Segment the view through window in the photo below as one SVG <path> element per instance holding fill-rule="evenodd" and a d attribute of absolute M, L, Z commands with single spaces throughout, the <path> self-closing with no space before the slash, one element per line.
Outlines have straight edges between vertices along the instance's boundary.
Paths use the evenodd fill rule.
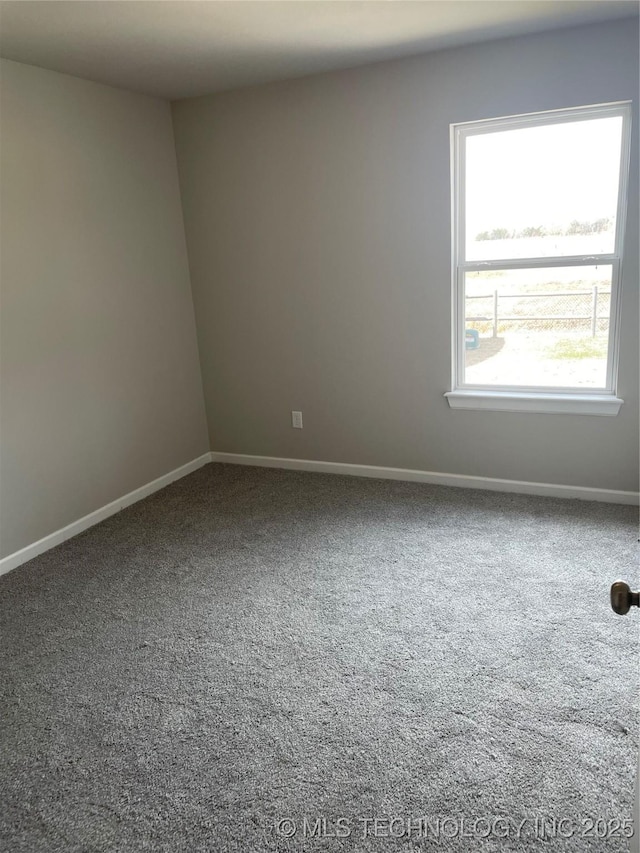
<path fill-rule="evenodd" d="M 457 387 L 611 392 L 615 391 L 616 311 L 619 285 L 624 177 L 624 153 L 629 121 L 628 104 L 615 104 L 455 126 L 456 189 Z"/>

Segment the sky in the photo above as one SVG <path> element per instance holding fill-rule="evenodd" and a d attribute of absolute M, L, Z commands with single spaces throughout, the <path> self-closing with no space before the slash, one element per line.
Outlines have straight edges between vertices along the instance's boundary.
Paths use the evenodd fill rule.
<path fill-rule="evenodd" d="M 466 140 L 466 217 L 468 238 L 473 239 L 477 233 L 499 227 L 518 230 L 526 226 L 551 225 L 569 225 L 572 220 L 590 221 L 605 217 L 615 218 L 617 204 L 622 128 L 622 119 L 619 115 L 600 118 L 468 136 Z"/>

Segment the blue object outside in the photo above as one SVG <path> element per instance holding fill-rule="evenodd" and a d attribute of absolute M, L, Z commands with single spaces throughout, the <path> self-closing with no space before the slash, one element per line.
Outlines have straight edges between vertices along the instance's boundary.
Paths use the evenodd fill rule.
<path fill-rule="evenodd" d="M 475 349 L 479 348 L 480 344 L 479 339 L 479 332 L 474 329 L 466 329 L 465 332 L 465 349 Z"/>

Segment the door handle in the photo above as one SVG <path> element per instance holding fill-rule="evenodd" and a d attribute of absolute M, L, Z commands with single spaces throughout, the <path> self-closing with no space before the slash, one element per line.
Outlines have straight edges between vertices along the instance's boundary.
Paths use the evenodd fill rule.
<path fill-rule="evenodd" d="M 610 592 L 610 597 L 612 609 L 619 615 L 626 615 L 632 606 L 640 607 L 640 592 L 632 592 L 628 584 L 623 581 L 617 581 L 612 584 Z"/>

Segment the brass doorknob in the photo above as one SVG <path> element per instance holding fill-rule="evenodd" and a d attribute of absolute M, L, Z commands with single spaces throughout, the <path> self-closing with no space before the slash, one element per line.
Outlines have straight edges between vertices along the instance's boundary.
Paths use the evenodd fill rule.
<path fill-rule="evenodd" d="M 628 584 L 623 581 L 617 581 L 611 585 L 610 596 L 612 609 L 619 615 L 624 615 L 628 613 L 629 609 L 633 606 L 640 607 L 640 592 L 632 592 Z"/>

